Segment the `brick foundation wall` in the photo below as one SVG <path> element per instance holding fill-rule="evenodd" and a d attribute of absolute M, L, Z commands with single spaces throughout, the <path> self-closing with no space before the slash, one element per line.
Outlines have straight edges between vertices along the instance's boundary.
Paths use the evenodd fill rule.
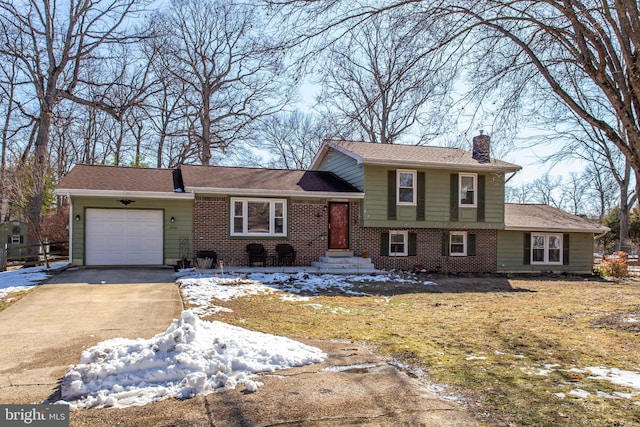
<path fill-rule="evenodd" d="M 386 270 L 397 269 L 412 269 L 416 265 L 422 265 L 425 270 L 447 273 L 472 272 L 495 272 L 497 267 L 497 230 L 477 230 L 469 229 L 464 231 L 476 234 L 476 256 L 442 256 L 442 249 L 443 232 L 449 230 L 435 229 L 369 228 L 357 227 L 357 240 L 359 248 L 368 248 L 372 261 L 377 268 Z M 411 233 L 415 233 L 417 237 L 417 256 L 408 256 L 396 257 L 380 255 L 380 234 L 390 230 L 405 230 Z"/>

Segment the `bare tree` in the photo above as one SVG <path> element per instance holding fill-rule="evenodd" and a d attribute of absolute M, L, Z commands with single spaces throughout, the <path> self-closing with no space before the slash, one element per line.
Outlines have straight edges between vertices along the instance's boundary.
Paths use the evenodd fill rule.
<path fill-rule="evenodd" d="M 329 39 L 325 45 L 369 20 L 373 16 L 392 12 L 415 17 L 411 22 L 418 28 L 428 29 L 435 22 L 446 22 L 447 27 L 441 40 L 443 44 L 463 45 L 472 95 L 477 101 L 491 99 L 499 105 L 494 110 L 506 116 L 502 122 L 514 124 L 517 117 L 525 115 L 530 122 L 539 110 L 554 104 L 553 97 L 559 100 L 579 118 L 601 132 L 625 157 L 636 175 L 640 172 L 640 75 L 637 56 L 640 43 L 640 15 L 636 0 L 597 1 L 579 0 L 482 0 L 471 2 L 465 0 L 431 1 L 394 0 L 378 4 L 329 0 L 310 2 L 303 0 L 269 0 L 270 5 L 278 8 L 286 22 L 298 29 L 295 42 L 300 44 L 326 35 Z"/>
<path fill-rule="evenodd" d="M 323 124 L 319 118 L 311 113 L 306 113 L 296 110 L 291 112 L 283 112 L 267 117 L 260 123 L 258 137 L 259 148 L 266 150 L 274 156 L 265 162 L 273 167 L 281 167 L 289 169 L 306 169 L 310 166 L 314 156 L 320 146 L 325 135 Z"/>
<path fill-rule="evenodd" d="M 584 180 L 589 183 L 589 200 L 595 217 L 600 221 L 611 208 L 615 205 L 615 201 L 618 196 L 617 184 L 612 175 L 607 169 L 598 164 L 592 164 L 586 167 L 583 177 Z"/>
<path fill-rule="evenodd" d="M 322 90 L 319 101 L 333 123 L 333 135 L 347 139 L 357 139 L 384 144 L 397 142 L 413 131 L 412 139 L 419 143 L 428 137 L 424 131 L 434 134 L 445 127 L 447 115 L 442 113 L 455 73 L 454 67 L 443 58 L 446 50 L 436 51 L 433 46 L 437 41 L 432 36 L 429 28 L 418 31 L 411 29 L 405 31 L 407 20 L 403 15 L 389 14 L 375 16 L 369 21 L 356 28 L 329 48 L 326 66 L 317 67 Z M 430 115 L 430 109 L 441 113 Z"/>
<path fill-rule="evenodd" d="M 546 173 L 531 183 L 530 189 L 532 193 L 532 198 L 534 202 L 544 204 L 555 207 L 562 210 L 564 207 L 566 195 L 562 191 L 562 179 L 557 176 L 550 176 L 549 173 Z"/>
<path fill-rule="evenodd" d="M 515 186 L 511 185 L 507 185 L 505 188 L 505 198 L 507 203 L 517 203 L 524 204 L 533 202 L 532 191 L 530 183 L 524 183 Z"/>
<path fill-rule="evenodd" d="M 564 208 L 575 215 L 586 214 L 585 209 L 585 204 L 584 202 L 589 182 L 584 179 L 584 175 L 572 171 L 563 181 L 562 186 L 563 200 L 565 201 Z"/>
<path fill-rule="evenodd" d="M 274 49 L 269 39 L 258 30 L 264 25 L 258 10 L 254 7 L 233 1 L 213 0 L 174 0 L 170 9 L 156 16 L 154 25 L 162 35 L 157 40 L 156 49 L 161 52 L 166 73 L 186 88 L 182 113 L 184 126 L 182 130 L 191 147 L 185 147 L 183 155 L 197 154 L 200 162 L 206 165 L 211 163 L 213 150 L 224 152 L 233 146 L 234 142 L 247 138 L 247 131 L 254 120 L 276 112 L 281 108 L 283 96 L 287 94 L 279 85 L 278 77 L 283 71 L 282 50 Z"/>
<path fill-rule="evenodd" d="M 618 195 L 618 201 L 620 221 L 620 242 L 623 250 L 628 250 L 630 228 L 629 223 L 630 212 L 637 200 L 637 192 L 631 189 L 635 183 L 635 177 L 628 159 L 624 157 L 620 151 L 606 136 L 601 129 L 592 126 L 573 113 L 561 122 L 566 130 L 560 131 L 558 136 L 564 140 L 563 147 L 551 159 L 556 162 L 560 162 L 568 158 L 576 158 L 587 162 L 590 166 L 589 173 L 583 181 L 592 184 L 599 201 L 599 215 L 601 219 L 611 208 L 607 202 L 611 195 Z M 611 190 L 611 179 L 615 182 L 617 189 Z M 625 130 L 619 128 L 619 133 L 627 138 Z"/>
<path fill-rule="evenodd" d="M 87 73 L 87 65 L 107 60 L 104 50 L 108 45 L 123 43 L 134 40 L 125 21 L 143 6 L 144 2 L 133 0 L 74 0 L 59 2 L 55 0 L 42 2 L 35 0 L 2 0 L 0 4 L 0 57 L 10 61 L 15 60 L 19 69 L 21 88 L 33 99 L 28 107 L 37 120 L 37 132 L 33 151 L 32 172 L 32 188 L 28 212 L 30 227 L 28 242 L 35 245 L 40 239 L 39 226 L 46 187 L 45 180 L 48 168 L 50 135 L 56 107 L 63 100 L 105 110 L 115 117 L 120 117 L 126 106 L 110 105 L 102 99 L 85 97 L 88 88 L 110 83 L 99 81 L 100 76 Z"/>

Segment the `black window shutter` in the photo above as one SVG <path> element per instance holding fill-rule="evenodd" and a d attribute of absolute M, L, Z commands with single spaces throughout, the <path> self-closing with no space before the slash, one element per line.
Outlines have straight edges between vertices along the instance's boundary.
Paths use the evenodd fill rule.
<path fill-rule="evenodd" d="M 417 172 L 417 198 L 416 221 L 424 221 L 425 219 L 426 198 L 425 181 L 425 172 Z"/>
<path fill-rule="evenodd" d="M 530 265 L 531 263 L 531 233 L 524 233 L 524 243 L 523 260 L 523 264 L 526 265 Z"/>
<path fill-rule="evenodd" d="M 408 233 L 408 256 L 416 256 L 417 254 L 417 234 L 415 233 Z"/>
<path fill-rule="evenodd" d="M 458 221 L 459 190 L 458 189 L 458 173 L 452 173 L 450 179 L 450 220 L 455 222 Z"/>
<path fill-rule="evenodd" d="M 391 169 L 388 173 L 388 220 L 396 220 L 396 171 Z"/>
<path fill-rule="evenodd" d="M 476 234 L 468 234 L 467 237 L 467 255 L 470 256 L 476 256 Z"/>
<path fill-rule="evenodd" d="M 11 235 L 8 235 L 7 238 L 7 244 L 11 244 L 12 240 L 12 239 Z"/>
<path fill-rule="evenodd" d="M 570 254 L 570 235 L 568 234 L 564 234 L 563 237 L 563 265 L 569 265 L 570 263 L 569 252 Z"/>
<path fill-rule="evenodd" d="M 389 232 L 382 232 L 380 236 L 380 255 L 383 256 L 389 256 Z"/>
<path fill-rule="evenodd" d="M 448 256 L 449 254 L 449 233 L 445 231 L 445 232 L 442 233 L 442 256 Z"/>
<path fill-rule="evenodd" d="M 24 243 L 24 236 L 22 235 L 20 235 L 19 243 L 22 244 Z"/>
<path fill-rule="evenodd" d="M 478 175 L 477 180 L 478 189 L 477 198 L 478 196 L 477 205 L 477 222 L 485 222 L 485 175 Z"/>

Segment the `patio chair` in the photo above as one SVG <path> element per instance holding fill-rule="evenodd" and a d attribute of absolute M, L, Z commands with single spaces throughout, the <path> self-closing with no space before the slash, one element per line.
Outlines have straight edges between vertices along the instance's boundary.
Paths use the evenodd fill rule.
<path fill-rule="evenodd" d="M 262 263 L 262 265 L 266 267 L 266 251 L 263 245 L 258 243 L 251 243 L 246 245 L 246 249 L 249 259 L 249 265 L 251 266 L 257 263 Z"/>
<path fill-rule="evenodd" d="M 296 257 L 296 250 L 290 244 L 286 244 L 277 244 L 276 247 L 277 257 L 277 261 L 279 266 L 284 265 L 294 265 Z"/>

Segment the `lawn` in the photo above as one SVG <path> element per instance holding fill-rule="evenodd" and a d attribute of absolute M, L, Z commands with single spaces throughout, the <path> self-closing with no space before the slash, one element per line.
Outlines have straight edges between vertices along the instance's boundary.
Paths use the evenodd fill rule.
<path fill-rule="evenodd" d="M 607 282 L 594 278 L 433 277 L 434 284 L 397 282 L 379 283 L 354 283 L 347 293 L 331 287 L 309 298 L 282 298 L 281 293 L 260 293 L 211 303 L 233 311 L 220 311 L 205 317 L 263 332 L 298 339 L 351 340 L 369 344 L 380 354 L 404 364 L 415 374 L 450 398 L 456 399 L 489 425 L 537 425 L 627 426 L 640 424 L 640 295 L 640 281 Z"/>

